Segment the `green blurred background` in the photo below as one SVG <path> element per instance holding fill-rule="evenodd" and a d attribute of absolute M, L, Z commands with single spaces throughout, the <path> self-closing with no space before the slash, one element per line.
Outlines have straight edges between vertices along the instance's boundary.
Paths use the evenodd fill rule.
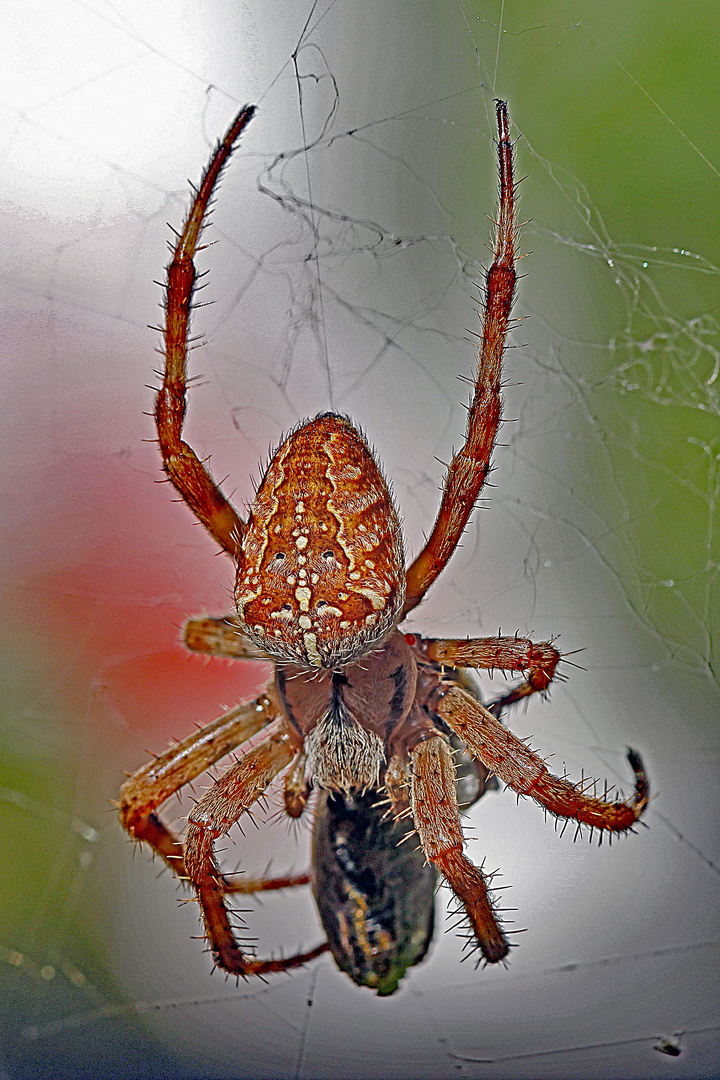
<path fill-rule="evenodd" d="M 708 211 L 718 192 L 717 6 L 712 4 L 598 4 L 581 11 L 579 4 L 505 4 L 503 33 L 497 59 L 497 87 L 513 101 L 515 120 L 525 137 L 523 167 L 532 177 L 523 187 L 523 213 L 532 218 L 523 240 L 532 250 L 522 301 L 545 320 L 552 363 L 577 399 L 572 414 L 578 462 L 571 479 L 578 498 L 593 509 L 602 524 L 592 539 L 648 633 L 642 637 L 654 660 L 707 686 L 718 679 L 718 556 L 717 517 L 720 363 L 718 348 L 717 216 Z M 485 5 L 471 5 L 467 13 L 478 17 L 482 79 L 494 85 L 493 43 L 498 37 Z M 537 352 L 536 325 L 532 326 L 533 350 Z M 469 216 L 474 212 L 467 199 L 462 209 Z"/>

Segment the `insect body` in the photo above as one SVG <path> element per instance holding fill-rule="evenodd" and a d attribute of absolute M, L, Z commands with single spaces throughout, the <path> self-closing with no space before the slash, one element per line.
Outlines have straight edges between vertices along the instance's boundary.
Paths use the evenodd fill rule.
<path fill-rule="evenodd" d="M 313 836 L 313 890 L 322 926 L 336 964 L 359 985 L 369 986 L 382 996 L 393 993 L 407 970 L 423 959 L 433 938 L 438 874 L 414 839 L 414 825 L 408 815 L 399 818 L 388 812 L 387 800 L 381 801 L 377 790 L 346 794 L 338 791 L 323 793 L 316 812 Z M 487 791 L 498 787 L 495 778 L 477 762 L 470 758 L 454 735 L 450 738 L 456 761 L 456 791 L 461 810 L 468 810 Z M 465 685 L 474 694 L 473 684 L 466 680 Z"/>
<path fill-rule="evenodd" d="M 228 896 L 307 882 L 307 876 L 248 882 L 231 880 L 218 866 L 214 845 L 261 798 L 277 775 L 284 773 L 285 812 L 293 819 L 303 814 L 313 786 L 329 793 L 316 827 L 314 888 L 326 933 L 337 962 L 358 981 L 390 993 L 405 969 L 423 956 L 432 929 L 431 874 L 417 862 L 394 854 L 393 836 L 413 826 L 425 860 L 444 876 L 467 920 L 470 946 L 489 964 L 504 961 L 510 947 L 482 872 L 465 854 L 451 738 L 456 736 L 476 761 L 478 778 L 492 774 L 520 795 L 528 795 L 552 814 L 594 829 L 621 832 L 630 829 L 648 804 L 647 783 L 639 756 L 630 751 L 636 789 L 632 799 L 610 802 L 549 773 L 542 759 L 497 720 L 502 708 L 548 689 L 561 657 L 552 642 L 501 636 L 466 640 L 425 638 L 401 632 L 402 621 L 419 604 L 456 549 L 487 475 L 501 413 L 502 361 L 515 287 L 515 184 L 507 107 L 496 103 L 500 194 L 493 262 L 487 275 L 480 353 L 464 443 L 449 465 L 437 517 L 422 551 L 406 566 L 399 517 L 379 465 L 365 438 L 347 417 L 325 412 L 297 427 L 274 452 L 245 519 L 237 513 L 182 435 L 186 406 L 188 332 L 196 274 L 194 260 L 211 196 L 240 135 L 254 115 L 253 107 L 241 110 L 212 157 L 177 242 L 167 274 L 164 372 L 154 411 L 163 466 L 178 493 L 235 564 L 235 613 L 226 619 L 191 620 L 185 642 L 195 650 L 222 656 L 272 659 L 276 675 L 256 701 L 237 706 L 139 770 L 122 786 L 121 821 L 132 836 L 147 843 L 195 890 L 215 963 L 231 974 L 245 976 L 289 969 L 327 950 L 327 943 L 288 959 L 263 959 L 241 946 L 230 918 Z M 165 827 L 158 813 L 163 801 L 240 746 L 240 756 L 194 805 L 182 840 Z M 520 673 L 522 681 L 487 709 L 462 681 L 463 667 Z M 399 824 L 382 823 L 373 808 L 382 789 Z"/>
<path fill-rule="evenodd" d="M 377 791 L 346 795 L 341 792 L 325 792 L 315 820 L 313 852 L 313 888 L 319 916 L 336 964 L 358 984 L 375 989 L 379 995 L 393 994 L 407 969 L 423 959 L 433 937 L 437 872 L 412 842 L 413 824 L 406 820 L 397 821 L 377 808 Z"/>

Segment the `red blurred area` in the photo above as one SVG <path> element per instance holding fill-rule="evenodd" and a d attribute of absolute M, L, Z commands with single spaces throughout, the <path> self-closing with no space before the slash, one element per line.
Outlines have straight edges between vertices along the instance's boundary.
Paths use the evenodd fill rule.
<path fill-rule="evenodd" d="M 137 363 L 127 373 L 122 389 L 84 385 L 68 396 L 53 394 L 54 381 L 44 376 L 53 359 L 40 357 L 36 385 L 15 385 L 9 445 L 17 476 L 11 504 L 14 516 L 2 515 L 2 559 L 13 641 L 50 658 L 54 669 L 62 672 L 63 694 L 82 696 L 89 687 L 102 691 L 114 723 L 149 734 L 154 747 L 162 747 L 169 736 L 183 737 L 195 722 L 204 723 L 232 704 L 253 694 L 267 677 L 265 665 L 193 657 L 180 642 L 185 618 L 202 613 L 220 614 L 232 608 L 233 567 L 184 506 L 175 504 L 173 488 L 161 481 L 157 448 L 142 440 L 152 436 L 152 422 L 141 415 L 151 402 L 151 395 L 136 378 Z M 44 439 L 32 439 L 38 417 L 44 418 Z M 33 351 L 25 337 L 18 347 Z"/>

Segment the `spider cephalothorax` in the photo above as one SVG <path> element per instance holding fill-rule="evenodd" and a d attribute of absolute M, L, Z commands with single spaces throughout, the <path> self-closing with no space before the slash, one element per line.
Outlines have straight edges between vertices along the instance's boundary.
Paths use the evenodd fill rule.
<path fill-rule="evenodd" d="M 498 721 L 501 709 L 549 687 L 561 657 L 552 643 L 507 636 L 466 640 L 424 638 L 400 632 L 397 625 L 421 600 L 453 554 L 487 476 L 501 412 L 502 361 L 516 281 L 515 184 L 506 104 L 497 102 L 500 199 L 493 263 L 487 275 L 480 355 L 464 444 L 449 465 L 438 515 L 423 550 L 406 569 L 398 515 L 387 484 L 366 441 L 347 418 L 326 412 L 296 428 L 272 456 L 245 521 L 237 514 L 182 436 L 186 404 L 188 329 L 196 273 L 193 261 L 212 193 L 239 136 L 255 113 L 250 106 L 239 113 L 210 161 L 167 269 L 164 378 L 154 412 L 165 471 L 183 499 L 236 564 L 235 613 L 225 619 L 193 620 L 186 626 L 185 643 L 194 650 L 227 657 L 275 659 L 276 675 L 256 701 L 237 706 L 146 765 L 123 785 L 120 808 L 123 824 L 134 838 L 144 841 L 196 890 L 214 960 L 227 971 L 242 976 L 289 969 L 331 947 L 340 965 L 358 982 L 391 993 L 406 967 L 424 956 L 433 924 L 428 898 L 435 880 L 423 871 L 425 858 L 444 875 L 469 921 L 469 942 L 488 963 L 502 961 L 510 949 L 481 871 L 464 855 L 454 752 L 462 743 L 473 757 L 474 801 L 497 779 L 558 817 L 612 833 L 629 830 L 647 806 L 648 788 L 640 757 L 630 752 L 636 787 L 633 799 L 610 802 L 549 773 L 542 759 Z M 233 883 L 217 866 L 213 843 L 249 811 L 283 769 L 286 813 L 295 819 L 304 812 L 312 787 L 328 790 L 317 816 L 313 874 Z M 328 940 L 307 953 L 284 959 L 260 959 L 239 945 L 225 905 L 228 894 L 304 884 L 312 879 Z M 267 729 L 194 804 L 182 842 L 164 825 L 156 812 L 167 798 L 263 730 Z M 463 667 L 519 672 L 524 680 L 486 709 L 463 677 Z M 393 842 L 408 835 L 408 814 L 421 841 L 420 861 L 392 856 Z M 380 788 L 391 810 L 386 829 L 375 809 Z"/>

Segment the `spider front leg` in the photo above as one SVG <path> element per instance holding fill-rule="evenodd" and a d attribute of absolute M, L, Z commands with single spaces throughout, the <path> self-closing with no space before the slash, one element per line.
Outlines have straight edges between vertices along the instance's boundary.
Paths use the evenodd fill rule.
<path fill-rule="evenodd" d="M 182 498 L 213 537 L 229 555 L 235 556 L 244 525 L 243 521 L 216 485 L 209 471 L 181 436 L 186 412 L 187 359 L 190 318 L 197 275 L 194 260 L 205 223 L 211 198 L 224 167 L 241 133 L 253 117 L 255 109 L 250 105 L 240 111 L 217 148 L 201 181 L 182 231 L 178 237 L 167 273 L 164 338 L 165 366 L 162 385 L 156 399 L 155 418 L 164 471 Z"/>
<path fill-rule="evenodd" d="M 490 706 L 494 715 L 498 716 L 501 710 L 535 693 L 546 693 L 555 674 L 557 666 L 562 657 L 551 641 L 535 643 L 531 640 L 517 637 L 497 637 L 477 639 L 441 639 L 421 638 L 415 635 L 406 635 L 406 639 L 427 660 L 454 667 L 517 672 L 526 673 L 525 681 L 502 696 Z"/>
<path fill-rule="evenodd" d="M 442 736 L 436 736 L 419 743 L 412 752 L 412 812 L 423 850 L 444 876 L 467 913 L 476 942 L 487 962 L 496 964 L 507 956 L 510 946 L 499 924 L 483 873 L 463 853 L 464 842 L 456 792 L 455 764 L 451 750 Z"/>
<path fill-rule="evenodd" d="M 281 729 L 268 735 L 229 769 L 205 794 L 196 804 L 189 816 L 184 849 L 184 860 L 188 877 L 196 892 L 202 910 L 208 941 L 217 964 L 227 972 L 243 977 L 281 971 L 305 964 L 328 949 L 326 942 L 305 953 L 283 959 L 260 960 L 243 952 L 233 930 L 224 897 L 229 891 L 216 862 L 213 849 L 215 840 L 226 833 L 260 799 L 275 776 L 293 760 L 296 750 L 287 731 Z"/>
<path fill-rule="evenodd" d="M 182 845 L 158 817 L 157 810 L 170 797 L 199 776 L 214 764 L 278 717 L 276 707 L 268 695 L 263 694 L 254 701 L 237 706 L 167 750 L 137 771 L 121 786 L 119 812 L 122 825 L 134 839 L 145 842 L 181 877 L 185 876 Z"/>
<path fill-rule="evenodd" d="M 649 799 L 649 787 L 641 758 L 634 750 L 628 750 L 628 758 L 635 774 L 635 791 L 632 800 L 611 802 L 585 794 L 579 787 L 550 773 L 541 758 L 502 724 L 471 695 L 461 688 L 451 684 L 438 692 L 433 708 L 463 741 L 471 752 L 504 783 L 521 795 L 529 795 L 552 814 L 604 831 L 623 832 L 630 829 L 646 809 Z"/>
<path fill-rule="evenodd" d="M 468 414 L 465 444 L 451 462 L 445 480 L 440 508 L 434 526 L 425 546 L 408 569 L 403 616 L 416 607 L 455 551 L 488 474 L 492 450 L 500 421 L 502 402 L 501 392 L 502 362 L 517 277 L 515 268 L 517 229 L 515 218 L 515 186 L 507 104 L 499 100 L 496 104 L 500 190 L 493 263 L 486 278 L 483 326 L 475 390 Z"/>

